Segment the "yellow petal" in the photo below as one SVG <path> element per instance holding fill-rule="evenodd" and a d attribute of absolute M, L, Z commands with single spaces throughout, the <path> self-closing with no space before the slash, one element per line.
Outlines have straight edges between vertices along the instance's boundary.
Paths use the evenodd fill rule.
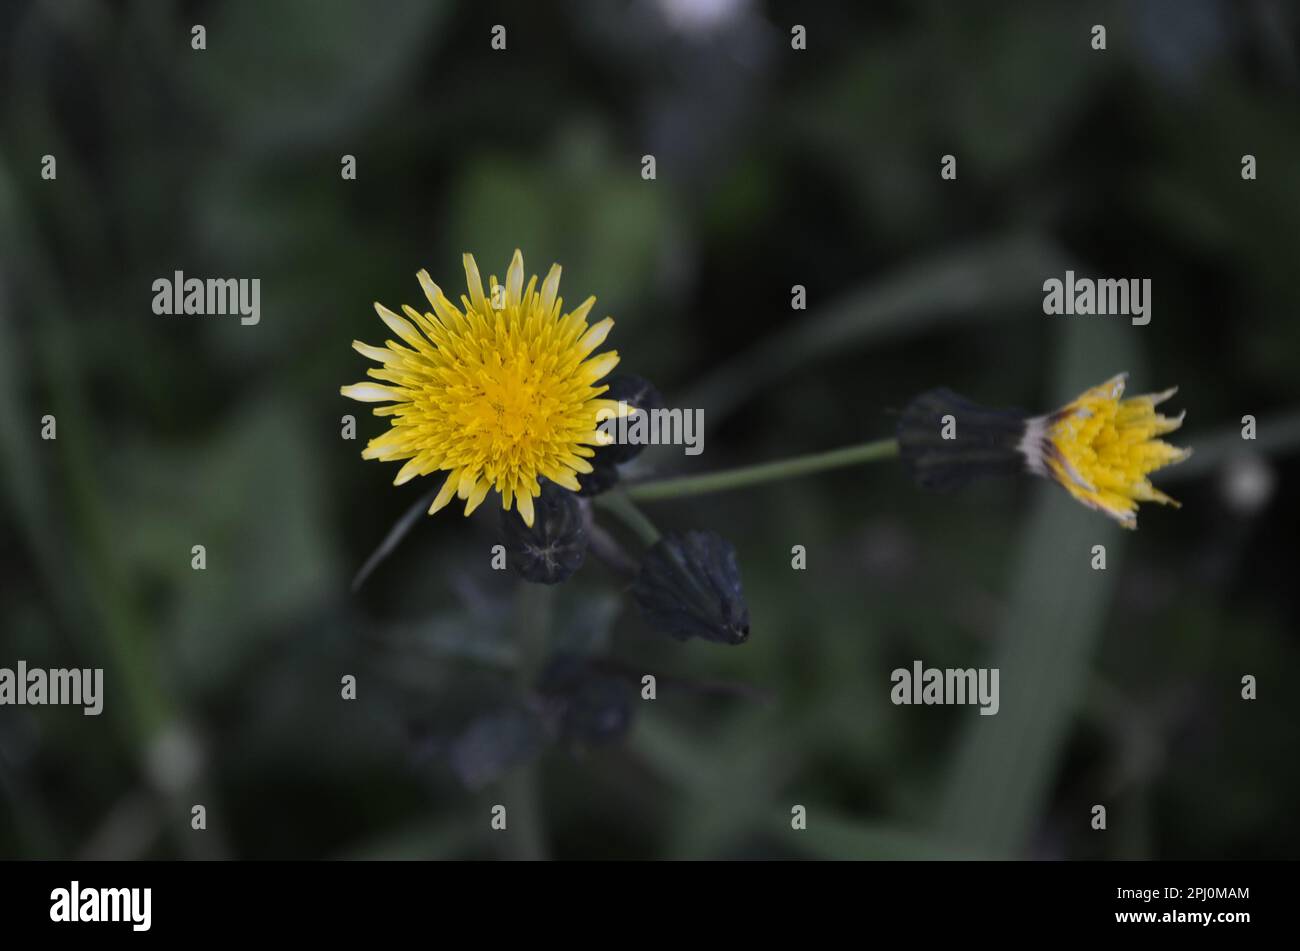
<path fill-rule="evenodd" d="M 428 514 L 432 515 L 449 503 L 454 494 L 459 481 L 459 470 L 452 469 L 449 473 L 441 489 L 431 505 Z"/>
<path fill-rule="evenodd" d="M 476 310 L 483 311 L 486 307 L 486 301 L 484 297 L 481 277 L 475 261 L 472 254 L 466 253 L 463 257 L 463 263 L 466 274 L 468 291 L 470 300 Z"/>
<path fill-rule="evenodd" d="M 392 332 L 396 334 L 417 350 L 427 349 L 427 343 L 418 331 L 406 320 L 377 302 L 373 304 L 377 313 Z"/>
<path fill-rule="evenodd" d="M 526 525 L 530 528 L 534 526 L 534 511 L 533 498 L 529 493 L 527 487 L 521 487 L 521 491 L 517 492 L 516 501 L 520 516 Z"/>
<path fill-rule="evenodd" d="M 387 365 L 401 359 L 400 354 L 392 350 L 366 344 L 358 340 L 353 340 L 352 345 L 354 350 L 370 359 Z"/>
<path fill-rule="evenodd" d="M 394 480 L 394 486 L 402 485 L 421 474 L 425 464 L 428 460 L 428 454 L 420 453 L 410 459 L 402 466 Z"/>
<path fill-rule="evenodd" d="M 614 325 L 613 318 L 607 317 L 594 325 L 582 336 L 577 345 L 579 351 L 584 358 L 603 343 Z"/>
<path fill-rule="evenodd" d="M 521 303 L 524 272 L 523 258 L 520 250 L 516 249 L 508 269 L 506 279 L 506 300 L 507 306 L 517 307 Z"/>
<path fill-rule="evenodd" d="M 340 393 L 346 397 L 362 402 L 375 402 L 398 401 L 408 398 L 392 388 L 372 383 L 358 383 L 352 385 L 340 387 Z"/>
<path fill-rule="evenodd" d="M 437 310 L 438 304 L 438 298 L 442 296 L 442 292 L 432 280 L 427 270 L 421 269 L 417 274 L 417 278 L 431 306 Z"/>
<path fill-rule="evenodd" d="M 571 491 L 575 492 L 580 491 L 581 486 L 573 470 L 566 467 L 556 467 L 547 470 L 544 474 L 555 483 Z"/>
<path fill-rule="evenodd" d="M 590 296 L 569 314 L 568 318 L 576 323 L 583 323 L 593 307 L 596 301 L 595 296 Z"/>
<path fill-rule="evenodd" d="M 617 351 L 610 351 L 592 358 L 583 364 L 578 373 L 579 378 L 585 382 L 592 383 L 603 378 L 619 363 L 619 356 Z"/>
<path fill-rule="evenodd" d="M 555 303 L 561 275 L 561 267 L 557 264 L 553 264 L 542 285 L 541 294 L 541 307 L 544 313 L 549 314 Z"/>
<path fill-rule="evenodd" d="M 465 467 L 462 471 L 456 491 L 457 497 L 463 500 L 469 498 L 476 486 L 478 481 L 478 476 L 477 471 L 469 467 Z"/>
<path fill-rule="evenodd" d="M 491 487 L 490 481 L 483 479 L 477 483 L 468 496 L 464 514 L 468 516 L 483 502 Z"/>

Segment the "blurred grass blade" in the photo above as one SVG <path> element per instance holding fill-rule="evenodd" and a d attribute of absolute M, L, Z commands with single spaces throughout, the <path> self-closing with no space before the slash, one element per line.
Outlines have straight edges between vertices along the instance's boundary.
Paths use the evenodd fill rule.
<path fill-rule="evenodd" d="M 997 715 L 969 718 L 939 807 L 938 832 L 960 846 L 978 850 L 995 858 L 1020 856 L 1039 824 L 1068 732 L 1087 685 L 1092 657 L 1102 630 L 1118 572 L 1124 532 L 1109 519 L 1076 503 L 1059 487 L 1043 483 L 1016 559 L 1010 600 L 992 665 L 1000 670 L 1000 709 Z M 1150 389 L 1138 363 L 1136 332 L 1126 323 L 1076 322 L 1063 326 L 1063 352 L 1054 405 L 1062 405 L 1078 393 L 1122 370 L 1132 370 L 1135 393 Z M 1106 547 L 1107 570 L 1092 570 L 1091 549 L 1099 543 Z M 1148 519 L 1175 514 L 1168 510 L 1146 511 Z"/>
<path fill-rule="evenodd" d="M 934 330 L 953 320 L 1005 320 L 1017 314 L 1016 305 L 1040 298 L 1043 276 L 1063 272 L 1068 265 L 1060 249 L 1045 235 L 1021 234 L 993 238 L 933 257 L 897 275 L 865 287 L 811 315 L 793 314 L 787 330 L 763 339 L 704 378 L 683 400 L 683 405 L 705 407 L 714 426 L 748 398 L 782 376 L 815 361 L 888 338 Z"/>
<path fill-rule="evenodd" d="M 377 548 L 368 558 L 357 573 L 352 582 L 352 590 L 356 593 L 375 568 L 392 553 L 432 503 L 441 485 L 428 492 L 409 508 L 390 530 Z"/>
<path fill-rule="evenodd" d="M 240 43 L 227 45 L 220 58 L 198 59 L 181 76 L 210 107 L 214 117 L 226 121 L 229 135 L 266 151 L 310 150 L 313 146 L 349 137 L 390 104 L 402 81 L 437 54 L 442 25 L 453 7 L 444 0 L 399 0 L 375 6 L 335 4 L 326 16 L 316 0 L 284 0 L 270 5 L 233 3 L 214 6 L 209 23 L 214 36 L 241 37 Z M 142 15 L 138 30 L 156 34 Z M 295 43 L 285 43 L 283 37 L 295 37 Z"/>
<path fill-rule="evenodd" d="M 40 416 L 32 411 L 24 396 L 29 355 L 20 351 L 20 340 L 10 316 L 11 276 L 6 267 L 0 267 L 0 481 L 6 488 L 7 507 L 47 579 L 58 579 L 61 572 L 53 533 L 47 529 L 55 523 L 49 514 L 48 479 L 41 474 L 33 448 L 38 442 Z M 7 251 L 23 246 L 22 212 L 4 158 L 0 155 L 0 246 Z M 28 259 L 36 258 L 36 249 L 28 244 Z M 7 252 L 3 259 L 6 264 L 14 259 Z"/>
<path fill-rule="evenodd" d="M 499 670 L 514 670 L 518 664 L 520 652 L 508 629 L 509 613 L 504 611 L 491 617 L 458 610 L 434 615 L 419 623 L 394 625 L 375 634 L 376 642 L 393 651 L 400 664 L 408 665 L 420 659 L 443 661 L 450 658 L 469 661 Z"/>

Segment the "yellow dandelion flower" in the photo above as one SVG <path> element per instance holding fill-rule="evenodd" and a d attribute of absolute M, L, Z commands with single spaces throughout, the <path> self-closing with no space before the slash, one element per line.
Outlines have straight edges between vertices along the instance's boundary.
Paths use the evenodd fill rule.
<path fill-rule="evenodd" d="M 448 474 L 428 513 L 446 506 L 454 495 L 465 501 L 466 516 L 495 488 L 506 511 L 515 503 L 524 522 L 531 527 L 542 476 L 571 491 L 579 490 L 578 473 L 591 473 L 592 446 L 609 444 L 610 437 L 597 426 L 602 420 L 621 414 L 619 403 L 599 398 L 609 387 L 597 384 L 619 363 L 616 350 L 592 356 L 614 326 L 609 316 L 589 327 L 586 320 L 596 300 L 592 296 L 566 314 L 557 292 L 562 268 L 554 264 L 539 289 L 535 275 L 524 285 L 523 255 L 516 249 L 502 286 L 490 278 L 491 297 L 486 296 L 473 255 L 463 255 L 469 293 L 455 306 L 422 269 L 417 276 L 433 312 L 403 306 L 405 318 L 376 303 L 377 314 L 401 342 L 389 339 L 382 348 L 354 341 L 353 348 L 380 365 L 366 372 L 373 381 L 341 387 L 342 395 L 363 402 L 389 404 L 374 408 L 375 415 L 390 417 L 390 428 L 367 444 L 362 458 L 405 462 L 394 479 L 395 486 L 438 471 Z"/>
<path fill-rule="evenodd" d="M 1177 448 L 1156 438 L 1179 428 L 1186 413 L 1170 418 L 1155 412 L 1156 406 L 1173 396 L 1177 388 L 1122 400 L 1128 374 L 1121 374 L 1088 390 L 1057 412 L 1028 420 L 1021 446 L 1030 469 L 1061 484 L 1075 499 L 1114 518 L 1125 528 L 1135 528 L 1138 502 L 1156 502 L 1178 506 L 1177 502 L 1153 487 L 1147 476 L 1155 470 L 1187 459 L 1192 450 Z"/>

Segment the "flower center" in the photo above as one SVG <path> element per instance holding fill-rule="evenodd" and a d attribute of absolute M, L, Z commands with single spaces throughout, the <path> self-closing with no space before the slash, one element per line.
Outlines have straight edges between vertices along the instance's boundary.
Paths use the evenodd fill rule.
<path fill-rule="evenodd" d="M 478 378 L 479 396 L 467 406 L 480 450 L 488 460 L 512 463 L 533 452 L 555 436 L 553 418 L 561 406 L 549 387 L 538 379 L 527 359 L 514 359 L 505 361 L 495 369 L 484 367 Z"/>

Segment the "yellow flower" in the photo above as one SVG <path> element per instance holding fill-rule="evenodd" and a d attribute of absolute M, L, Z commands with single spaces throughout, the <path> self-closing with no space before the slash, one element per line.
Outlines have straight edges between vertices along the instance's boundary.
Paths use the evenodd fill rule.
<path fill-rule="evenodd" d="M 376 313 L 403 344 L 390 339 L 383 348 L 353 341 L 353 349 L 380 364 L 366 373 L 374 380 L 340 388 L 342 394 L 355 400 L 390 404 L 373 409 L 376 416 L 391 416 L 389 429 L 368 443 L 363 458 L 405 462 L 394 480 L 395 486 L 439 470 L 448 474 L 428 514 L 448 505 L 453 495 L 465 501 L 468 516 L 494 488 L 508 511 L 514 501 L 524 522 L 532 527 L 541 476 L 575 492 L 580 487 L 575 475 L 592 471 L 590 446 L 607 444 L 610 438 L 597 427 L 601 420 L 621 413 L 617 403 L 599 398 L 608 388 L 597 384 L 620 360 L 616 351 L 590 356 L 604 341 L 614 323 L 609 317 L 588 328 L 587 318 L 596 300 L 592 296 L 567 314 L 557 293 L 561 269 L 554 264 L 538 290 L 536 275 L 525 286 L 522 254 L 516 249 L 503 288 L 491 277 L 491 297 L 486 297 L 473 255 L 462 257 L 469 289 L 457 308 L 423 270 L 417 276 L 434 312 L 423 313 L 404 305 L 406 320 L 376 302 Z"/>
<path fill-rule="evenodd" d="M 1138 502 L 1178 503 L 1152 486 L 1147 476 L 1157 469 L 1185 460 L 1192 450 L 1176 448 L 1155 437 L 1178 429 L 1186 413 L 1172 418 L 1157 413 L 1154 408 L 1177 392 L 1175 387 L 1160 393 L 1122 399 L 1128 374 L 1119 374 L 1101 385 L 1091 388 L 1056 413 L 1029 419 L 1021 445 L 1030 469 L 1061 484 L 1075 499 L 1116 519 L 1124 528 L 1135 528 Z"/>

